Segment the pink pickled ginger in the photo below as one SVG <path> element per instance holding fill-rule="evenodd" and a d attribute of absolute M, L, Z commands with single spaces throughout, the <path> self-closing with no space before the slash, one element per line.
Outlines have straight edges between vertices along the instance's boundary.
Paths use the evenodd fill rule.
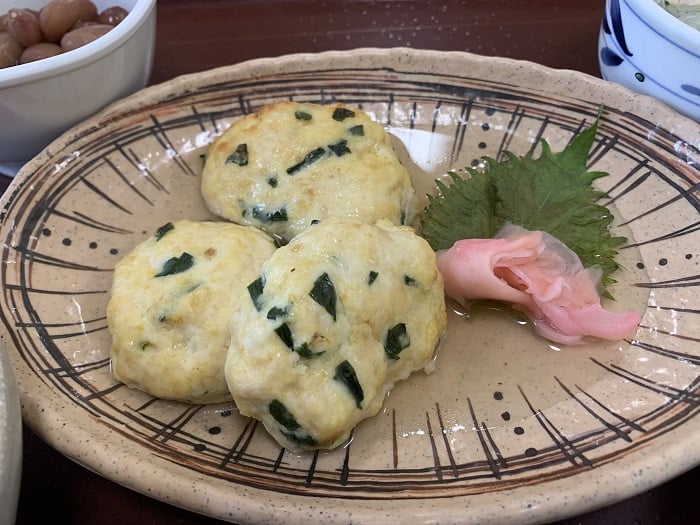
<path fill-rule="evenodd" d="M 445 291 L 448 296 L 464 306 L 477 299 L 490 299 L 506 302 L 527 315 L 540 335 L 554 342 L 566 344 L 582 344 L 586 336 L 612 340 L 620 339 L 631 334 L 641 320 L 636 312 L 612 312 L 603 308 L 598 290 L 601 273 L 597 268 L 585 269 L 575 253 L 550 234 L 540 231 L 531 231 L 508 224 L 492 239 L 468 239 L 457 241 L 450 249 L 437 252 L 437 264 L 445 282 Z"/>

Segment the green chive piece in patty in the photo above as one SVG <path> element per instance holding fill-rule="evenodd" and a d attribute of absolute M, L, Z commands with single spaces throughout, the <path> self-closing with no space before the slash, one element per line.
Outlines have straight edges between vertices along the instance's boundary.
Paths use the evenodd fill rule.
<path fill-rule="evenodd" d="M 365 135 L 363 125 L 360 124 L 352 127 L 348 129 L 348 132 L 353 136 L 363 136 Z"/>
<path fill-rule="evenodd" d="M 255 307 L 256 311 L 261 311 L 262 307 L 260 300 L 260 296 L 262 295 L 264 287 L 264 281 L 261 275 L 255 280 L 250 283 L 247 287 L 248 292 Z"/>
<path fill-rule="evenodd" d="M 341 107 L 339 107 L 334 110 L 332 117 L 333 119 L 340 122 L 346 119 L 346 118 L 350 118 L 355 116 L 355 112 L 349 109 Z"/>
<path fill-rule="evenodd" d="M 249 160 L 248 155 L 247 144 L 243 143 L 238 145 L 232 154 L 227 157 L 225 163 L 231 163 L 235 164 L 239 166 L 246 166 Z"/>
<path fill-rule="evenodd" d="M 317 357 L 325 353 L 324 351 L 318 352 L 314 352 L 311 348 L 308 343 L 305 342 L 300 345 L 294 348 L 294 351 L 302 357 L 307 359 Z"/>
<path fill-rule="evenodd" d="M 167 223 L 161 226 L 155 231 L 154 236 L 156 241 L 159 241 L 165 234 L 174 229 L 174 225 L 170 222 Z"/>
<path fill-rule="evenodd" d="M 266 212 L 264 206 L 255 206 L 252 210 L 252 214 L 253 218 L 257 219 L 263 222 L 284 222 L 288 220 L 288 216 L 286 208 L 283 207 L 272 211 Z"/>
<path fill-rule="evenodd" d="M 417 286 L 417 281 L 413 278 L 407 275 L 404 275 L 404 282 L 407 286 L 411 286 L 413 287 Z"/>
<path fill-rule="evenodd" d="M 283 342 L 289 349 L 294 350 L 294 343 L 292 333 L 290 328 L 287 323 L 283 323 L 274 330 Z"/>
<path fill-rule="evenodd" d="M 399 359 L 399 353 L 410 345 L 410 339 L 405 323 L 399 323 L 388 330 L 384 345 L 385 353 L 393 360 Z"/>
<path fill-rule="evenodd" d="M 283 403 L 274 398 L 268 405 L 268 409 L 273 418 L 286 430 L 282 433 L 290 439 L 300 444 L 314 447 L 318 442 L 304 430 L 297 421 L 293 414 L 289 411 Z"/>
<path fill-rule="evenodd" d="M 282 318 L 287 317 L 288 313 L 288 307 L 278 307 L 276 306 L 271 308 L 268 312 L 266 316 L 268 320 L 277 320 L 278 318 Z"/>
<path fill-rule="evenodd" d="M 304 158 L 298 163 L 286 169 L 287 174 L 293 175 L 312 164 L 321 158 L 326 152 L 323 147 L 319 147 L 306 154 Z"/>
<path fill-rule="evenodd" d="M 324 272 L 321 276 L 318 277 L 309 293 L 309 295 L 331 315 L 334 321 L 336 320 L 336 308 L 337 298 L 334 286 L 328 274 Z"/>
<path fill-rule="evenodd" d="M 335 372 L 334 379 L 339 381 L 345 385 L 353 396 L 355 400 L 357 409 L 362 409 L 361 405 L 364 398 L 363 390 L 355 372 L 354 368 L 349 361 L 345 360 L 338 365 Z"/>
<path fill-rule="evenodd" d="M 339 157 L 352 152 L 347 145 L 347 140 L 342 140 L 335 144 L 329 144 L 328 147 L 335 155 Z"/>
<path fill-rule="evenodd" d="M 165 262 L 161 271 L 154 276 L 157 277 L 161 277 L 181 273 L 192 267 L 194 263 L 194 258 L 191 254 L 184 252 L 178 257 L 172 257 Z"/>
<path fill-rule="evenodd" d="M 273 418 L 288 431 L 293 431 L 297 430 L 301 427 L 291 412 L 286 407 L 283 403 L 276 399 L 274 399 L 268 404 L 268 409 Z"/>

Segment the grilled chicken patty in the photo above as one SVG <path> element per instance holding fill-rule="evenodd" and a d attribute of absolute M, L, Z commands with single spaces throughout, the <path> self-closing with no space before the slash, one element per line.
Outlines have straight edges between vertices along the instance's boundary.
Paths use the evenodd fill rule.
<path fill-rule="evenodd" d="M 257 226 L 288 240 L 301 232 L 314 221 L 332 217 L 350 217 L 373 223 L 382 217 L 396 224 L 409 224 L 415 214 L 415 195 L 408 172 L 404 169 L 392 147 L 389 134 L 362 111 L 338 104 L 322 105 L 282 101 L 268 106 L 235 122 L 213 143 L 208 152 L 201 180 L 201 192 L 206 204 L 213 213 L 237 223 Z"/>
<path fill-rule="evenodd" d="M 377 413 L 393 384 L 429 364 L 440 338 L 447 328 L 442 278 L 437 270 L 434 251 L 411 228 L 395 226 L 383 219 L 373 226 L 354 219 L 330 218 L 311 227 L 274 253 L 248 287 L 247 304 L 232 323 L 231 342 L 226 361 L 225 374 L 232 394 L 241 413 L 259 419 L 280 444 L 293 451 L 336 447 L 347 439 L 351 431 L 360 421 Z"/>

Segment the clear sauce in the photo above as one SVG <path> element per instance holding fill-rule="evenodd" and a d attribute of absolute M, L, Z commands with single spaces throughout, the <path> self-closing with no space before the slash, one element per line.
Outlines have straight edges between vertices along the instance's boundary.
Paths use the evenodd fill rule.
<path fill-rule="evenodd" d="M 608 372 L 593 362 L 592 358 L 599 362 L 613 364 L 621 360 L 629 345 L 626 341 L 598 341 L 579 346 L 557 346 L 537 336 L 528 325 L 504 310 L 486 309 L 466 315 L 456 309 L 449 312 L 449 332 L 435 359 L 435 370 L 429 374 L 418 372 L 405 381 L 396 385 L 386 402 L 385 413 L 396 411 L 396 435 L 407 437 L 426 430 L 427 416 L 441 413 L 443 430 L 455 432 L 474 430 L 482 423 L 489 429 L 505 428 L 509 429 L 515 424 L 568 399 L 570 395 L 562 385 L 575 394 L 601 380 Z"/>
<path fill-rule="evenodd" d="M 445 430 L 473 430 L 472 409 L 476 420 L 492 428 L 509 427 L 569 398 L 571 392 L 575 394 L 601 380 L 608 372 L 592 360 L 608 364 L 619 363 L 630 345 L 625 341 L 593 341 L 579 346 L 567 346 L 554 344 L 535 334 L 530 324 L 506 308 L 492 307 L 478 307 L 467 311 L 456 303 L 448 302 L 448 335 L 436 354 L 434 371 L 429 374 L 419 372 L 394 387 L 385 404 L 384 413 L 395 418 L 396 435 L 408 437 L 425 434 L 428 415 L 439 413 Z M 427 201 L 425 195 L 435 193 L 435 179 L 444 179 L 447 172 L 462 164 L 448 155 L 435 155 L 436 151 L 446 151 L 439 135 L 418 130 L 390 131 L 394 134 L 396 151 L 411 175 L 419 200 L 419 215 Z M 602 301 L 607 310 L 633 310 L 643 315 L 649 300 L 649 290 L 633 284 L 648 281 L 647 271 L 637 266 L 642 259 L 638 249 L 622 249 L 616 259 L 621 267 L 613 276 L 618 282 L 609 289 L 615 301 Z M 632 233 L 628 229 L 613 225 L 613 234 L 626 236 L 632 242 Z M 620 217 L 619 213 L 612 207 L 613 216 Z"/>

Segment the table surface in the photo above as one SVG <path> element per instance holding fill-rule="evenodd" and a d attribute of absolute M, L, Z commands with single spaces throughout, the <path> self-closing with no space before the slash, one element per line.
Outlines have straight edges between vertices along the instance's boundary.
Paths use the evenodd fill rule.
<path fill-rule="evenodd" d="M 151 83 L 159 83 L 180 75 L 260 57 L 335 49 L 406 46 L 415 48 L 468 51 L 480 54 L 529 60 L 555 68 L 573 69 L 599 77 L 596 44 L 605 0 L 395 0 L 391 1 L 307 0 L 222 0 L 218 1 L 158 0 L 157 44 Z M 52 449 L 25 427 L 23 477 L 16 525 L 43 523 L 48 515 L 55 523 L 78 524 L 212 524 L 220 522 L 157 501 L 120 486 L 85 469 Z M 696 491 L 700 483 L 700 468 L 696 468 L 667 483 L 630 499 L 562 521 L 558 525 L 663 524 L 688 524 L 697 522 L 700 506 Z M 0 191 L 7 187 L 10 179 L 0 176 Z"/>

